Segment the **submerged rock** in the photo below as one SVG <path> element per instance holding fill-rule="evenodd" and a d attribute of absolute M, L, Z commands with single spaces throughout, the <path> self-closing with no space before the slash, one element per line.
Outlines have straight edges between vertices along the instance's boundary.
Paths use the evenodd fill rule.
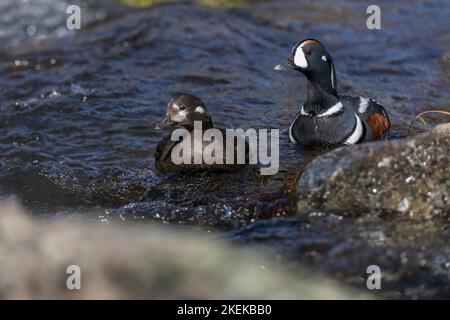
<path fill-rule="evenodd" d="M 373 212 L 390 213 L 401 213 L 421 217 L 431 217 L 435 215 L 450 213 L 450 124 L 443 124 L 428 132 L 410 139 L 373 143 L 336 149 L 314 160 L 308 165 L 300 179 L 298 187 L 299 197 L 297 212 L 302 213 L 308 213 L 312 211 L 324 211 L 350 215 L 360 215 Z"/>
<path fill-rule="evenodd" d="M 120 298 L 213 299 L 263 299 L 368 298 L 360 292 L 349 289 L 328 278 L 301 269 L 294 275 L 255 252 L 233 248 L 208 237 L 195 236 L 176 229 L 150 225 L 99 225 L 73 221 L 46 222 L 33 220 L 21 213 L 17 206 L 3 203 L 0 207 L 0 263 L 3 275 L 0 279 L 0 299 L 59 298 L 90 299 Z M 68 290 L 66 284 L 69 276 L 66 272 L 69 265 L 77 265 L 81 270 L 81 290 Z"/>

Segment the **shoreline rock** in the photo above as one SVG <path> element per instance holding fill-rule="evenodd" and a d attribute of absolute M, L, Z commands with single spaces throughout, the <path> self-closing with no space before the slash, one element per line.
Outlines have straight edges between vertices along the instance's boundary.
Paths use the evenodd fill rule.
<path fill-rule="evenodd" d="M 312 211 L 322 211 L 354 216 L 374 212 L 407 214 L 412 217 L 423 217 L 428 218 L 438 215 L 450 215 L 450 122 L 436 127 L 429 132 L 418 135 L 412 138 L 390 141 L 370 143 L 348 147 L 341 147 L 315 159 L 307 166 L 298 183 L 298 194 L 297 213 L 306 215 Z"/>

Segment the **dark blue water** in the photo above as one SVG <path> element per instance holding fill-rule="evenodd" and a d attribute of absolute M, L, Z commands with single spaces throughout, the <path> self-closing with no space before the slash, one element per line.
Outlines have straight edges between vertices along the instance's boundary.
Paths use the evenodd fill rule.
<path fill-rule="evenodd" d="M 62 217 L 75 214 L 105 222 L 115 220 L 128 222 L 157 221 L 231 230 L 231 238 L 241 243 L 250 242 L 273 249 L 283 256 L 305 262 L 354 284 L 367 260 L 365 255 L 379 258 L 394 275 L 409 271 L 410 277 L 392 277 L 389 296 L 401 297 L 450 297 L 447 263 L 450 259 L 448 242 L 435 240 L 449 238 L 448 222 L 427 222 L 418 233 L 413 222 L 354 221 L 348 218 L 335 220 L 327 215 L 306 217 L 314 233 L 305 233 L 303 220 L 264 220 L 295 214 L 295 184 L 305 164 L 319 153 L 299 150 L 287 142 L 286 130 L 305 96 L 305 79 L 298 73 L 276 73 L 272 67 L 286 58 L 294 44 L 303 38 L 316 37 L 324 42 L 335 61 L 339 92 L 371 96 L 385 105 L 393 123 L 393 136 L 403 136 L 415 114 L 433 107 L 449 111 L 450 79 L 444 56 L 450 53 L 449 19 L 450 7 L 446 1 L 412 1 L 382 5 L 382 30 L 367 30 L 364 1 L 329 1 L 300 3 L 296 1 L 261 1 L 248 6 L 228 10 L 188 4 L 159 5 L 148 8 L 129 8 L 112 2 L 82 1 L 83 29 L 73 34 L 64 28 L 66 2 L 43 0 L 22 4 L 12 0 L 2 2 L 0 21 L 0 194 L 4 197 L 13 195 L 40 217 Z M 162 119 L 169 97 L 174 92 L 188 92 L 199 96 L 207 105 L 216 126 L 224 128 L 278 128 L 282 129 L 280 171 L 276 176 L 264 177 L 252 172 L 189 174 L 161 174 L 154 167 L 153 156 L 156 144 L 166 133 L 154 129 L 154 124 Z M 444 119 L 430 116 L 428 126 L 419 125 L 416 132 L 427 130 Z M 402 265 L 401 254 L 406 251 L 415 256 L 411 265 Z M 373 244 L 371 232 L 390 240 L 389 244 Z M 428 284 L 436 275 L 437 279 L 431 290 L 406 290 Z M 417 256 L 426 253 L 427 269 L 423 269 Z M 407 225 L 395 238 L 397 224 Z M 318 251 L 320 259 L 311 259 L 310 255 Z M 401 240 L 414 238 L 414 246 Z"/>

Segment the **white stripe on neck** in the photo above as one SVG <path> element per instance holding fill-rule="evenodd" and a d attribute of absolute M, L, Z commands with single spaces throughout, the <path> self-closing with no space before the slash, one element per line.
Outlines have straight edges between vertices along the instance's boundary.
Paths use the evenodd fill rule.
<path fill-rule="evenodd" d="M 360 119 L 356 114 L 355 112 L 356 122 L 356 127 L 352 134 L 351 133 L 350 137 L 343 143 L 347 145 L 355 144 L 359 141 L 363 133 L 363 127 L 362 123 Z"/>
<path fill-rule="evenodd" d="M 306 57 L 302 48 L 302 46 L 299 46 L 296 50 L 294 57 L 294 64 L 298 67 L 305 69 L 308 68 L 308 63 L 306 59 Z"/>
<path fill-rule="evenodd" d="M 309 113 L 306 112 L 303 105 L 302 105 L 301 109 L 300 114 L 305 116 L 309 116 Z"/>
<path fill-rule="evenodd" d="M 336 90 L 334 76 L 334 70 L 333 65 L 330 61 L 331 75 L 331 85 L 334 90 Z"/>

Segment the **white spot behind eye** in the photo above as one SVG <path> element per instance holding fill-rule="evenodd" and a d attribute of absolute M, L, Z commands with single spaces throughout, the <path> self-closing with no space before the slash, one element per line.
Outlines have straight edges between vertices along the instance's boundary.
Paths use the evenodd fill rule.
<path fill-rule="evenodd" d="M 200 106 L 197 106 L 195 110 L 195 112 L 200 113 L 204 113 L 204 109 Z"/>
<path fill-rule="evenodd" d="M 308 66 L 308 64 L 303 50 L 300 45 L 300 47 L 297 48 L 294 58 L 294 64 L 297 66 L 301 68 L 307 68 Z"/>
<path fill-rule="evenodd" d="M 327 60 L 327 58 L 324 54 L 321 58 L 322 60 L 326 62 Z"/>

